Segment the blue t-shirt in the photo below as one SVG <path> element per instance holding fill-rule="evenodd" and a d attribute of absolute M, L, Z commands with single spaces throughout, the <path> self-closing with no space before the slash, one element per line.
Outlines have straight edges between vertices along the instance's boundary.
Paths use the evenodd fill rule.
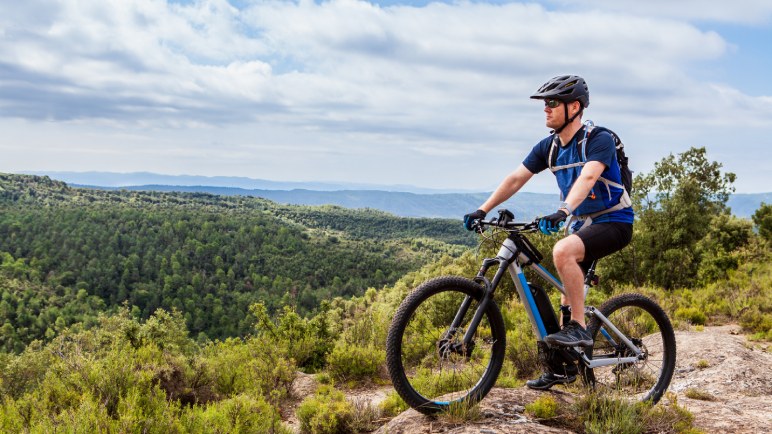
<path fill-rule="evenodd" d="M 585 128 L 581 128 L 570 141 L 567 146 L 557 146 L 558 155 L 554 166 L 561 166 L 583 161 L 598 161 L 604 164 L 605 168 L 600 177 L 622 185 L 619 165 L 617 161 L 615 143 L 611 134 L 606 131 L 598 131 L 592 134 L 584 148 L 585 158 L 580 157 L 577 142 L 583 139 L 585 134 Z M 616 205 L 623 193 L 622 189 L 598 181 L 591 190 L 588 196 L 577 208 L 573 213 L 580 215 L 588 214 L 606 209 Z M 549 154 L 554 136 L 548 136 L 535 145 L 523 162 L 524 166 L 534 174 L 549 168 Z M 564 169 L 555 172 L 556 179 L 561 192 L 561 200 L 565 199 L 582 170 L 581 166 Z M 612 222 L 633 223 L 634 213 L 631 206 L 619 210 L 593 217 L 593 223 Z"/>

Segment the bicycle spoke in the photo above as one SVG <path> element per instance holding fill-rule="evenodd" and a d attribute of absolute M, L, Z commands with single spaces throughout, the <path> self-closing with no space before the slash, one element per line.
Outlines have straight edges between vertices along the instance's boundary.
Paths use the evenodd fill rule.
<path fill-rule="evenodd" d="M 596 388 L 618 392 L 624 395 L 640 399 L 659 399 L 670 380 L 674 363 L 674 338 L 669 345 L 665 340 L 666 336 L 672 340 L 672 329 L 667 318 L 657 305 L 643 296 L 634 294 L 627 294 L 608 301 L 603 315 L 638 349 L 634 352 L 615 334 L 605 335 L 610 332 L 601 326 L 600 320 L 595 320 L 591 331 L 594 337 L 593 359 L 614 359 L 634 357 L 639 350 L 641 356 L 634 362 L 620 363 L 609 366 L 594 368 L 593 373 Z M 660 329 L 660 323 L 667 325 L 664 330 Z"/>

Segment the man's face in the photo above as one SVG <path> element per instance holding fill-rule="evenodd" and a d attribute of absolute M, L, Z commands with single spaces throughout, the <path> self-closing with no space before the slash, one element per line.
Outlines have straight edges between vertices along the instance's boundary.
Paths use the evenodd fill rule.
<path fill-rule="evenodd" d="M 551 129 L 556 129 L 562 127 L 566 119 L 566 114 L 564 106 L 566 103 L 553 99 L 544 99 L 545 106 L 544 109 L 546 120 L 546 126 Z M 569 118 L 575 114 L 580 109 L 580 104 L 578 101 L 568 103 Z"/>
<path fill-rule="evenodd" d="M 555 129 L 561 127 L 565 121 L 565 111 L 563 107 L 563 102 L 553 99 L 544 99 L 544 110 L 546 118 L 546 128 Z"/>

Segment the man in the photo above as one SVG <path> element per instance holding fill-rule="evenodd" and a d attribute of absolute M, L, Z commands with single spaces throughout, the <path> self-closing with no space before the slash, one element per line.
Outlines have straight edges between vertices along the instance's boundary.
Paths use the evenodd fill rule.
<path fill-rule="evenodd" d="M 537 143 L 519 167 L 504 179 L 498 187 L 479 209 L 464 216 L 465 227 L 471 231 L 474 221 L 485 218 L 488 212 L 515 194 L 536 174 L 548 168 L 555 174 L 563 202 L 555 213 L 539 219 L 539 229 L 546 234 L 556 233 L 569 216 L 577 220 L 573 233 L 557 242 L 553 250 L 553 259 L 566 293 L 561 300 L 561 304 L 570 306 L 570 321 L 558 332 L 546 336 L 544 341 L 551 346 L 590 346 L 593 340 L 586 330 L 584 314 L 584 275 L 591 262 L 621 249 L 630 242 L 632 235 L 633 212 L 628 195 L 623 186 L 613 136 L 603 129 L 590 134 L 581 119 L 583 112 L 589 105 L 589 90 L 583 78 L 571 74 L 553 78 L 540 87 L 530 98 L 543 100 L 547 127 L 553 130 L 549 136 Z M 575 366 L 570 365 L 563 373 L 552 372 L 547 366 L 541 378 L 527 382 L 528 387 L 535 389 L 548 389 L 554 385 L 574 382 L 576 374 Z M 583 147 L 576 146 L 584 139 Z"/>

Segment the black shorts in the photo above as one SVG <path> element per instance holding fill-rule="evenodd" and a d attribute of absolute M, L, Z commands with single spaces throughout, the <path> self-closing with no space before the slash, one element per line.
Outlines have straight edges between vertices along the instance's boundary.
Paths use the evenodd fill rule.
<path fill-rule="evenodd" d="M 583 227 L 574 233 L 582 240 L 585 248 L 585 253 L 584 260 L 579 264 L 585 271 L 593 261 L 609 255 L 623 248 L 631 241 L 633 225 L 632 223 L 610 222 L 592 224 L 587 227 Z"/>

